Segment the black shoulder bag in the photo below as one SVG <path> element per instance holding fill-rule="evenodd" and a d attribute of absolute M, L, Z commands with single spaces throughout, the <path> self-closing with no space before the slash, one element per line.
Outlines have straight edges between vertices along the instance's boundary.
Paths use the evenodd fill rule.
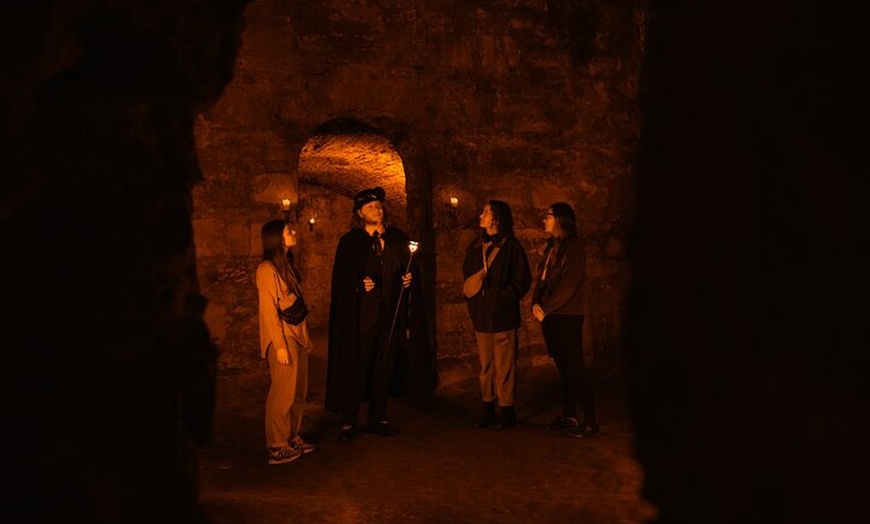
<path fill-rule="evenodd" d="M 303 297 L 300 287 L 293 276 L 291 275 L 292 282 L 287 283 L 291 285 L 293 294 L 295 294 L 297 298 L 291 306 L 281 309 L 280 307 L 278 310 L 279 315 L 282 320 L 292 325 L 298 325 L 308 316 L 308 309 Z"/>

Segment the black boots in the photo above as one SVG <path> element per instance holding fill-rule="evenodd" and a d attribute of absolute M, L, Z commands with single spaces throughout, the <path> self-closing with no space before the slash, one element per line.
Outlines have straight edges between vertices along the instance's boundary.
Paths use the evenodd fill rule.
<path fill-rule="evenodd" d="M 498 413 L 496 411 L 494 402 L 484 402 L 481 411 L 472 424 L 475 428 L 489 428 L 493 430 L 500 430 L 509 428 L 516 425 L 517 421 L 513 406 L 499 406 Z"/>
<path fill-rule="evenodd" d="M 484 402 L 481 410 L 476 419 L 473 421 L 472 426 L 476 428 L 485 428 L 491 425 L 495 419 L 495 403 L 491 401 L 489 402 Z"/>
<path fill-rule="evenodd" d="M 515 426 L 517 422 L 515 412 L 513 406 L 500 406 L 499 411 L 497 416 L 490 426 L 490 429 L 495 430 L 503 430 Z"/>

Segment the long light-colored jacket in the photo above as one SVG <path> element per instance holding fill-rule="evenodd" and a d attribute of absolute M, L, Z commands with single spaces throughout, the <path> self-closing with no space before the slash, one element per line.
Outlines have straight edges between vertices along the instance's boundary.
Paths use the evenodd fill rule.
<path fill-rule="evenodd" d="M 260 358 L 266 358 L 269 345 L 273 344 L 275 349 L 292 349 L 290 344 L 295 343 L 301 349 L 310 350 L 310 337 L 306 319 L 295 326 L 281 320 L 278 314 L 278 308 L 283 309 L 292 305 L 297 298 L 280 277 L 274 265 L 268 261 L 263 261 L 257 266 L 256 277 L 256 283 L 258 291 L 259 313 Z"/>

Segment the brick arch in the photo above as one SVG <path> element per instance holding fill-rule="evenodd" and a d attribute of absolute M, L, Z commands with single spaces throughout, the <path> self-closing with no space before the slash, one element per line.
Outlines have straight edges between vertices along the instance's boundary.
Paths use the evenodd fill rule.
<path fill-rule="evenodd" d="M 391 221 L 403 228 L 407 227 L 406 176 L 402 158 L 390 139 L 377 130 L 358 122 L 333 121 L 318 127 L 307 139 L 300 150 L 298 162 L 298 184 L 310 184 L 327 189 L 341 196 L 350 198 L 363 187 L 383 186 L 387 194 L 386 203 Z"/>
<path fill-rule="evenodd" d="M 422 140 L 409 131 L 403 123 L 385 118 L 366 121 L 350 118 L 336 118 L 316 126 L 302 142 L 298 157 L 298 183 L 302 194 L 302 186 L 315 186 L 338 196 L 350 199 L 362 188 L 380 185 L 386 189 L 388 219 L 422 244 L 417 257 L 420 268 L 429 324 L 430 346 L 436 352 L 435 321 L 435 238 L 432 213 L 432 175 L 426 149 Z M 348 223 L 348 216 L 332 216 L 338 225 Z M 321 268 L 331 268 L 331 262 L 327 261 Z"/>

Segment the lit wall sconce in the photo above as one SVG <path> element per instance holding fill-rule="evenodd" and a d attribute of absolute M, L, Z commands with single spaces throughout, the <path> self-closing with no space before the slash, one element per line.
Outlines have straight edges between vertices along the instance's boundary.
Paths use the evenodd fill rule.
<path fill-rule="evenodd" d="M 281 209 L 284 217 L 284 221 L 288 224 L 291 220 L 291 201 L 287 198 L 282 199 Z"/>
<path fill-rule="evenodd" d="M 459 199 L 452 195 L 449 199 L 449 211 L 451 219 L 457 219 L 458 211 Z"/>
<path fill-rule="evenodd" d="M 310 232 L 313 232 L 316 221 L 317 220 L 313 217 L 310 217 L 308 221 L 308 227 Z"/>

